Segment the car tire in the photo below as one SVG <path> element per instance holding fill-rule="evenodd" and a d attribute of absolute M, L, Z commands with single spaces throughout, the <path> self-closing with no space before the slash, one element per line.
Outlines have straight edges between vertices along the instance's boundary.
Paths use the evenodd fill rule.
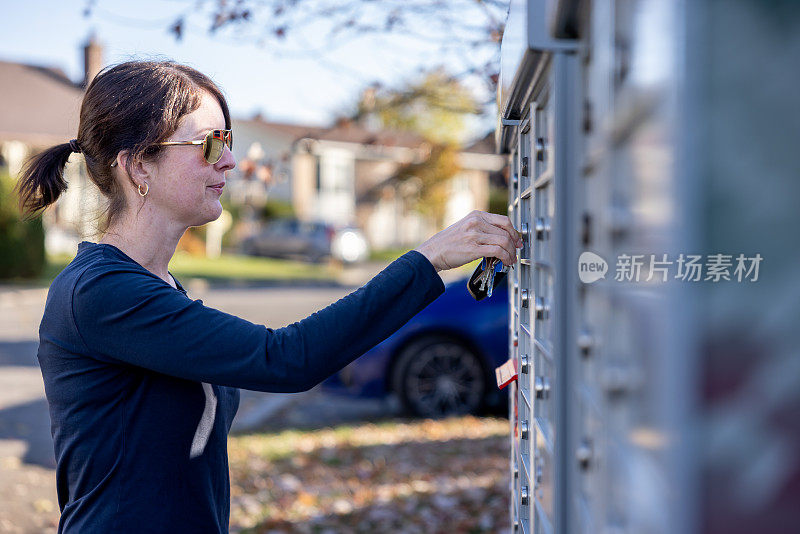
<path fill-rule="evenodd" d="M 429 336 L 412 343 L 399 354 L 392 375 L 392 385 L 406 411 L 418 416 L 436 418 L 453 415 L 476 414 L 482 407 L 487 389 L 487 380 L 484 368 L 480 357 L 463 343 L 455 339 L 443 336 Z"/>

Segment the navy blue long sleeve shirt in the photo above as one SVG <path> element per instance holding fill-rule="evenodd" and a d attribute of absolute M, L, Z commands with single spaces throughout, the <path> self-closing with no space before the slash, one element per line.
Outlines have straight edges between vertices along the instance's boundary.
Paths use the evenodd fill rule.
<path fill-rule="evenodd" d="M 49 406 L 57 465 L 56 480 L 61 515 L 59 533 L 162 532 L 222 533 L 229 531 L 229 488 L 227 436 L 239 402 L 238 388 L 272 392 L 300 392 L 311 388 L 383 340 L 444 292 L 444 284 L 430 262 L 420 252 L 408 251 L 361 288 L 303 320 L 275 330 L 208 307 L 188 297 L 179 281 L 177 290 L 111 245 L 81 242 L 75 259 L 56 277 L 49 290 L 40 330 L 39 359 Z"/>

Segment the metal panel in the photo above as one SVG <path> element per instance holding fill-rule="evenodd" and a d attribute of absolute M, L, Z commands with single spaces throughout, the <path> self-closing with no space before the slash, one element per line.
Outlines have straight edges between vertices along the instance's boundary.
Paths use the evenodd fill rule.
<path fill-rule="evenodd" d="M 531 527 L 531 532 L 542 533 L 564 531 L 567 513 L 566 502 L 562 495 L 567 491 L 564 464 L 568 442 L 567 417 L 563 415 L 568 404 L 563 385 L 567 380 L 567 317 L 570 307 L 557 303 L 570 301 L 575 282 L 562 274 L 575 261 L 572 240 L 565 235 L 576 233 L 571 209 L 561 209 L 571 202 L 570 173 L 575 174 L 570 137 L 571 125 L 576 119 L 564 99 L 574 98 L 576 71 L 577 60 L 575 54 L 565 51 L 547 54 L 536 77 L 525 91 L 531 95 L 520 122 L 510 135 L 514 149 L 511 156 L 512 182 L 509 198 L 509 215 L 525 235 L 525 245 L 521 251 L 519 264 L 512 272 L 510 339 L 520 372 L 513 406 L 515 464 L 518 480 L 523 475 L 533 483 L 530 508 L 516 510 L 513 517 L 519 524 Z M 522 487 L 517 483 L 514 488 L 518 495 Z"/>
<path fill-rule="evenodd" d="M 520 178 L 510 197 L 510 214 L 518 228 L 528 229 L 515 280 L 511 334 L 519 339 L 519 354 L 529 358 L 532 374 L 521 375 L 517 401 L 526 415 L 532 406 L 534 441 L 514 439 L 526 476 L 534 480 L 532 532 L 670 532 L 670 525 L 686 525 L 659 481 L 683 477 L 664 445 L 665 436 L 674 431 L 683 414 L 664 405 L 664 384 L 672 384 L 681 367 L 670 364 L 664 339 L 671 318 L 665 295 L 668 284 L 623 284 L 608 278 L 588 286 L 577 281 L 577 258 L 584 249 L 596 252 L 613 264 L 619 253 L 674 252 L 668 232 L 670 218 L 663 215 L 674 200 L 667 186 L 672 152 L 666 142 L 672 129 L 669 86 L 642 84 L 642 62 L 633 61 L 641 48 L 658 0 L 592 4 L 592 11 L 580 15 L 588 29 L 583 48 L 543 50 L 536 71 L 513 90 L 524 96 L 526 134 L 506 127 L 506 138 L 514 140 L 514 163 L 520 170 L 525 153 L 529 177 Z M 675 514 L 667 520 L 661 504 Z"/>
<path fill-rule="evenodd" d="M 800 446 L 798 367 L 796 249 L 797 148 L 800 120 L 796 110 L 799 6 L 795 2 L 630 0 L 605 2 L 550 0 L 549 23 L 558 35 L 570 35 L 579 21 L 580 47 L 538 47 L 536 68 L 515 78 L 516 109 L 531 128 L 524 139 L 519 124 L 507 123 L 498 130 L 517 170 L 524 152 L 529 155 L 530 180 L 509 191 L 509 214 L 518 228 L 527 225 L 526 244 L 512 278 L 510 338 L 518 362 L 525 356 L 530 367 L 512 396 L 532 418 L 532 441 L 512 432 L 514 458 L 535 488 L 524 519 L 529 531 L 563 533 L 782 532 L 798 523 L 797 493 L 800 467 L 791 452 Z M 646 276 L 652 261 L 681 254 L 760 254 L 771 275 L 758 284 L 689 282 Z M 609 263 L 608 276 L 588 284 L 577 281 L 577 257 L 584 251 L 595 252 Z M 616 278 L 617 260 L 642 254 L 642 271 L 638 280 Z M 544 12 L 528 11 L 524 23 Z M 551 37 L 537 27 L 542 44 Z"/>

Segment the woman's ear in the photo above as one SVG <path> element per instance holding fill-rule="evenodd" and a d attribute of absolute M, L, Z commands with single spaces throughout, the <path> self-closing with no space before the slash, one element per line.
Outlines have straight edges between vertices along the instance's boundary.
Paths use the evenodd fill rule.
<path fill-rule="evenodd" d="M 155 169 L 154 163 L 142 160 L 140 157 L 132 156 L 129 151 L 125 150 L 120 152 L 117 157 L 118 165 L 129 177 L 133 183 L 134 187 L 143 186 L 147 183 L 151 183 Z"/>

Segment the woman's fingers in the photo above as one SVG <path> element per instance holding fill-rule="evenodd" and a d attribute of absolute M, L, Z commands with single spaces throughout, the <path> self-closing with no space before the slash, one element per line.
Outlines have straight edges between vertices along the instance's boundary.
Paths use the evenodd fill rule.
<path fill-rule="evenodd" d="M 517 261 L 516 248 L 522 246 L 521 236 L 514 228 L 509 217 L 475 210 L 458 222 L 434 235 L 415 249 L 427 257 L 438 271 L 445 270 L 460 266 L 481 257 L 497 257 L 504 265 L 511 266 Z"/>
<path fill-rule="evenodd" d="M 508 216 L 484 212 L 479 212 L 487 222 L 505 231 L 513 242 L 517 244 L 521 244 L 522 240 L 521 236 L 514 227 Z"/>
<path fill-rule="evenodd" d="M 480 257 L 488 257 L 500 259 L 505 266 L 512 266 L 516 261 L 516 254 L 511 253 L 502 246 L 498 244 L 487 244 L 483 245 L 479 245 L 478 250 L 480 254 Z"/>
<path fill-rule="evenodd" d="M 506 240 L 510 240 L 512 249 L 515 247 L 519 248 L 523 246 L 522 239 L 517 236 L 510 235 L 506 229 L 487 222 L 482 222 L 481 229 L 487 234 L 491 234 L 496 235 Z"/>
<path fill-rule="evenodd" d="M 483 233 L 478 239 L 478 246 L 493 246 L 498 247 L 498 253 L 492 256 L 501 260 L 504 265 L 510 265 L 516 262 L 516 245 L 511 240 L 507 234 Z M 486 257 L 485 253 L 483 256 Z"/>
<path fill-rule="evenodd" d="M 494 256 L 501 260 L 505 265 L 510 265 L 516 262 L 516 249 L 523 246 L 522 241 L 517 232 L 513 228 L 508 217 L 482 212 L 477 212 L 481 221 L 476 229 L 479 232 L 478 237 L 478 244 L 497 245 L 503 249 L 504 253 Z M 484 218 L 483 216 L 493 216 Z M 509 233 L 509 227 L 511 232 L 515 234 Z"/>
<path fill-rule="evenodd" d="M 490 225 L 486 225 L 487 231 L 478 235 L 477 242 L 480 245 L 498 245 L 504 250 L 505 254 L 501 256 L 495 256 L 507 265 L 510 258 L 513 264 L 516 260 L 516 244 L 511 240 L 506 232 Z"/>

